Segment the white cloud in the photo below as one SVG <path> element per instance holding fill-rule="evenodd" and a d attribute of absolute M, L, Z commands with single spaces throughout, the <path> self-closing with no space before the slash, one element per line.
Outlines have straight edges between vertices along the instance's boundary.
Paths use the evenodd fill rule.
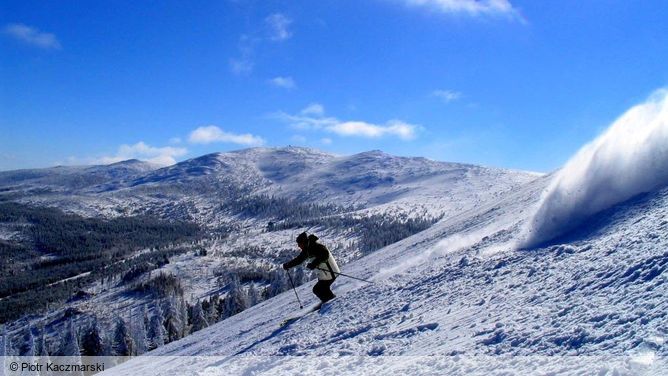
<path fill-rule="evenodd" d="M 350 121 L 337 123 L 327 127 L 328 130 L 342 136 L 358 136 L 370 138 L 378 138 L 387 135 L 393 135 L 405 140 L 409 140 L 415 138 L 416 126 L 398 121 L 394 120 L 387 123 L 387 125 L 378 125 L 360 121 Z"/>
<path fill-rule="evenodd" d="M 274 13 L 264 19 L 264 24 L 268 31 L 268 35 L 261 35 L 263 32 L 251 31 L 247 34 L 242 34 L 239 39 L 238 45 L 239 55 L 228 59 L 229 68 L 235 75 L 247 75 L 251 74 L 255 66 L 255 56 L 256 49 L 262 47 L 267 41 L 280 42 L 291 38 L 292 34 L 289 27 L 293 21 L 286 16 L 280 13 Z M 286 82 L 278 83 L 279 87 L 287 87 L 282 85 L 294 85 L 294 81 L 292 83 Z M 288 77 L 283 79 L 293 80 Z"/>
<path fill-rule="evenodd" d="M 280 76 L 273 78 L 268 82 L 273 86 L 290 90 L 296 88 L 296 84 L 293 78 L 291 77 L 283 77 Z"/>
<path fill-rule="evenodd" d="M 180 144 L 182 141 L 182 139 L 178 137 L 174 137 L 169 140 L 170 145 L 171 144 Z"/>
<path fill-rule="evenodd" d="M 485 15 L 505 15 L 514 17 L 520 15 L 508 0 L 400 0 L 411 6 L 425 6 L 445 13 L 458 14 L 466 14 L 474 16 Z"/>
<path fill-rule="evenodd" d="M 256 38 L 246 35 L 242 35 L 239 39 L 238 50 L 239 48 L 239 57 L 229 59 L 229 65 L 232 72 L 237 75 L 250 74 L 254 67 L 254 62 L 255 46 L 260 41 Z"/>
<path fill-rule="evenodd" d="M 318 103 L 312 103 L 305 108 L 300 111 L 300 114 L 305 115 L 310 115 L 323 116 L 324 114 L 324 106 Z"/>
<path fill-rule="evenodd" d="M 250 146 L 264 145 L 265 140 L 260 137 L 249 134 L 237 134 L 226 132 L 214 125 L 205 126 L 199 127 L 192 132 L 189 137 L 189 143 L 206 144 L 217 142 L 231 143 Z"/>
<path fill-rule="evenodd" d="M 95 164 L 109 164 L 131 159 L 138 159 L 161 165 L 172 165 L 176 163 L 175 158 L 186 155 L 188 151 L 186 148 L 168 147 L 153 147 L 141 141 L 132 145 L 124 144 L 120 146 L 115 156 L 106 156 L 92 160 L 91 162 Z"/>
<path fill-rule="evenodd" d="M 287 29 L 293 21 L 281 13 L 276 13 L 267 17 L 265 20 L 270 30 L 270 39 L 274 41 L 283 41 L 289 39 L 293 34 Z"/>
<path fill-rule="evenodd" d="M 229 60 L 230 68 L 234 74 L 238 74 L 236 75 L 248 74 L 253 71 L 254 64 L 250 58 L 246 58 L 242 57 L 243 58 L 233 58 Z"/>
<path fill-rule="evenodd" d="M 292 115 L 281 112 L 275 115 L 277 118 L 288 123 L 294 128 L 301 129 L 323 130 L 327 132 L 336 134 L 340 136 L 349 137 L 379 138 L 386 136 L 396 136 L 403 140 L 410 140 L 415 138 L 418 132 L 423 127 L 411 124 L 398 120 L 391 120 L 382 125 L 370 123 L 362 121 L 342 121 L 336 118 L 324 116 L 324 110 L 321 105 L 313 104 L 304 109 L 297 115 Z"/>
<path fill-rule="evenodd" d="M 3 31 L 6 34 L 17 40 L 30 45 L 45 49 L 60 49 L 61 45 L 57 38 L 54 34 L 42 32 L 35 28 L 19 23 L 7 24 Z"/>
<path fill-rule="evenodd" d="M 331 138 L 323 138 L 320 140 L 322 144 L 327 145 L 333 144 L 331 143 L 333 142 Z"/>
<path fill-rule="evenodd" d="M 462 97 L 462 93 L 460 92 L 455 91 L 451 90 L 436 90 L 432 92 L 433 97 L 434 96 L 440 98 L 443 102 L 448 103 L 459 99 Z"/>

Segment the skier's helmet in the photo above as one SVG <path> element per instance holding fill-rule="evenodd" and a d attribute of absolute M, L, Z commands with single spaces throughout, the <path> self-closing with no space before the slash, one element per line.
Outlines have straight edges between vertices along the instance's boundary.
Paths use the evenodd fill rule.
<path fill-rule="evenodd" d="M 308 238 L 307 234 L 306 232 L 302 232 L 301 235 L 300 233 L 296 239 L 297 244 L 305 244 Z"/>

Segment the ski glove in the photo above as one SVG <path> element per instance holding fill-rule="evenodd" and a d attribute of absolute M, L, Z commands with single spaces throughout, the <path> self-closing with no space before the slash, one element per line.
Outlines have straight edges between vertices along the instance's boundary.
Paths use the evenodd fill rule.
<path fill-rule="evenodd" d="M 285 264 L 282 264 L 282 267 L 284 270 L 288 270 L 289 268 L 288 264 L 287 263 L 283 263 Z"/>
<path fill-rule="evenodd" d="M 307 264 L 307 268 L 311 270 L 315 269 L 317 265 L 315 262 L 311 262 Z"/>

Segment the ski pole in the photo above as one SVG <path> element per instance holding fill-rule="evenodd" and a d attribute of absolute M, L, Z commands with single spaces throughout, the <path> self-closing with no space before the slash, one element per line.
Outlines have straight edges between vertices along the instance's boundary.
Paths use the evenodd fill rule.
<path fill-rule="evenodd" d="M 300 300 L 294 284 L 291 275 L 287 269 L 286 272 L 289 278 L 290 283 L 292 287 L 297 299 L 300 306 L 300 310 L 304 308 Z"/>
<path fill-rule="evenodd" d="M 315 267 L 317 268 L 314 268 L 322 271 L 334 273 L 334 274 L 350 278 L 372 284 L 375 282 L 371 281 L 370 281 L 356 277 L 341 273 Z"/>

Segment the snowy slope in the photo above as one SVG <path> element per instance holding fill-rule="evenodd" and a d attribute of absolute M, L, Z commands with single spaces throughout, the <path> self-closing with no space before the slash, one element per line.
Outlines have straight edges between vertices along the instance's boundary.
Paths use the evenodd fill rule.
<path fill-rule="evenodd" d="M 668 189 L 641 196 L 598 215 L 577 232 L 549 247 L 528 251 L 513 251 L 511 240 L 520 233 L 528 204 L 537 202 L 548 179 L 541 179 L 497 203 L 444 221 L 422 233 L 395 244 L 347 266 L 343 272 L 376 281 L 373 285 L 342 278 L 334 286 L 339 298 L 320 312 L 312 314 L 281 330 L 277 324 L 296 307 L 295 297 L 290 291 L 202 331 L 150 353 L 161 358 L 137 358 L 110 371 L 116 374 L 175 374 L 185 370 L 212 374 L 252 372 L 285 373 L 308 370 L 333 374 L 355 374 L 378 371 L 390 366 L 403 370 L 413 364 L 418 372 L 441 369 L 481 371 L 509 365 L 500 358 L 486 358 L 491 355 L 532 356 L 513 360 L 530 371 L 540 358 L 542 370 L 559 370 L 577 373 L 592 367 L 608 372 L 660 374 L 666 365 L 668 326 L 667 278 L 665 273 L 668 263 Z M 308 285 L 298 289 L 301 297 L 313 303 Z M 589 355 L 572 359 L 567 355 Z M 296 358 L 283 355 L 305 355 Z"/>

